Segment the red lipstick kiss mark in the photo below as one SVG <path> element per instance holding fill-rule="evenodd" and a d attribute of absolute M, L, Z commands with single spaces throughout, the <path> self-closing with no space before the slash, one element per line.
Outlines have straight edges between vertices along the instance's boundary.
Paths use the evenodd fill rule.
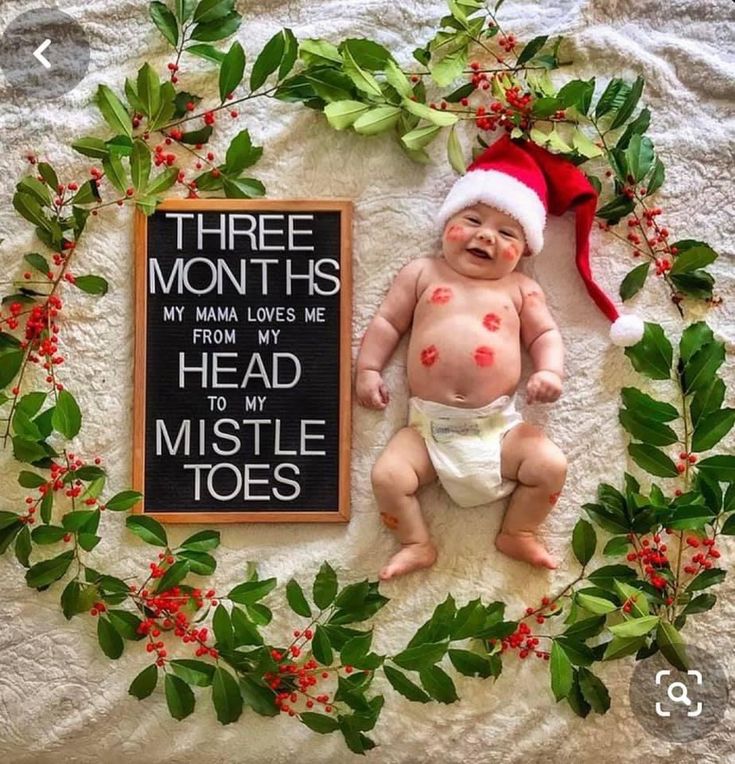
<path fill-rule="evenodd" d="M 457 225 L 453 225 L 446 231 L 446 236 L 447 240 L 452 241 L 456 241 L 461 240 L 464 236 L 464 232 L 461 226 Z"/>
<path fill-rule="evenodd" d="M 447 287 L 437 287 L 433 292 L 430 297 L 430 302 L 437 304 L 445 304 L 450 301 L 453 295 L 451 288 Z"/>
<path fill-rule="evenodd" d="M 394 530 L 398 527 L 399 523 L 398 518 L 392 515 L 385 513 L 380 513 L 381 519 L 384 525 L 390 529 Z"/>
<path fill-rule="evenodd" d="M 480 346 L 475 349 L 473 356 L 476 364 L 481 367 L 490 367 L 494 362 L 494 352 L 490 347 L 484 346 Z"/>
<path fill-rule="evenodd" d="M 483 319 L 483 324 L 488 330 L 492 331 L 496 331 L 500 328 L 501 321 L 500 317 L 493 313 L 488 313 Z"/>
<path fill-rule="evenodd" d="M 421 362 L 424 366 L 429 367 L 433 365 L 437 361 L 438 357 L 438 351 L 435 345 L 430 345 L 422 350 L 420 356 Z"/>
<path fill-rule="evenodd" d="M 514 248 L 508 247 L 502 251 L 502 257 L 507 260 L 513 260 L 516 256 L 516 252 Z"/>
<path fill-rule="evenodd" d="M 556 504 L 560 496 L 561 492 L 557 492 L 552 494 L 549 496 L 549 503 L 553 506 Z"/>

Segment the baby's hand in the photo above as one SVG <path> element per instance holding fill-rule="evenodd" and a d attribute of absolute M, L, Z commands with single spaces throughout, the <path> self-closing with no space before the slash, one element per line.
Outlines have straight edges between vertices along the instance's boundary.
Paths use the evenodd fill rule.
<path fill-rule="evenodd" d="M 378 371 L 372 370 L 362 370 L 357 372 L 356 381 L 356 392 L 359 403 L 363 406 L 381 410 L 385 408 L 389 401 L 389 395 L 388 390 L 384 383 L 381 375 Z"/>
<path fill-rule="evenodd" d="M 552 371 L 546 370 L 542 370 L 533 373 L 529 378 L 526 390 L 528 404 L 539 402 L 555 402 L 559 397 L 562 390 L 562 381 L 558 374 Z"/>

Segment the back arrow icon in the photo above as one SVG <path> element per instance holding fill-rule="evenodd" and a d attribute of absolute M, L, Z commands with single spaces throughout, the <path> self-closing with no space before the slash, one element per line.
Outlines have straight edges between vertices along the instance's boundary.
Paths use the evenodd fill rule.
<path fill-rule="evenodd" d="M 51 69 L 51 65 L 47 59 L 43 56 L 43 52 L 49 47 L 51 43 L 51 39 L 47 39 L 33 52 L 33 56 L 47 69 Z"/>

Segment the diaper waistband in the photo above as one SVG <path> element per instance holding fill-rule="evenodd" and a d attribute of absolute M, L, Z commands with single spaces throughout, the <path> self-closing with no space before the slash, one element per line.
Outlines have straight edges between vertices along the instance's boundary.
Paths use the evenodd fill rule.
<path fill-rule="evenodd" d="M 486 417 L 496 413 L 515 413 L 515 395 L 511 396 L 506 395 L 500 397 L 481 407 L 475 408 L 467 408 L 452 406 L 433 401 L 429 401 L 415 397 L 409 398 L 410 410 L 419 412 L 429 419 L 476 419 Z"/>

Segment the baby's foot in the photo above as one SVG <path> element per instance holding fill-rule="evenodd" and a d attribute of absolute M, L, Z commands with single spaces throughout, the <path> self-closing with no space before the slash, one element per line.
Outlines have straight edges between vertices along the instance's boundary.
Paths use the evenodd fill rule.
<path fill-rule="evenodd" d="M 515 533 L 500 532 L 495 540 L 496 548 L 506 555 L 515 559 L 527 562 L 536 567 L 544 567 L 556 570 L 557 564 L 542 544 L 537 540 L 531 531 L 520 531 Z"/>
<path fill-rule="evenodd" d="M 379 578 L 385 581 L 422 568 L 430 567 L 436 560 L 437 554 L 435 546 L 429 541 L 425 542 L 402 545 L 401 549 L 395 554 L 379 573 Z"/>

